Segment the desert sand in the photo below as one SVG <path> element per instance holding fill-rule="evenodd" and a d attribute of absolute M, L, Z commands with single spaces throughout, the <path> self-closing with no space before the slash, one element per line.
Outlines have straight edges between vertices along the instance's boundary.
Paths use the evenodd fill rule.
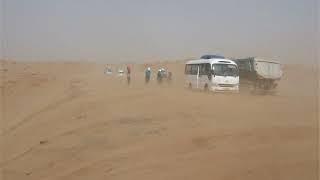
<path fill-rule="evenodd" d="M 103 73 L 105 64 L 66 62 L 50 62 L 42 63 L 36 62 L 5 62 L 2 71 L 4 78 L 1 87 L 3 91 L 2 101 L 1 142 L 2 161 L 0 165 L 3 180 L 166 180 L 214 180 L 318 180 L 318 94 L 316 70 L 308 66 L 296 65 L 284 65 L 284 77 L 280 82 L 277 95 L 251 95 L 247 93 L 233 94 L 212 94 L 184 89 L 184 64 L 178 62 L 153 65 L 153 79 L 155 79 L 155 68 L 162 66 L 169 68 L 173 73 L 173 83 L 159 86 L 154 80 L 148 85 L 144 84 L 144 65 L 133 65 L 133 75 L 132 84 L 128 86 L 124 78 L 114 75 L 108 76 Z"/>

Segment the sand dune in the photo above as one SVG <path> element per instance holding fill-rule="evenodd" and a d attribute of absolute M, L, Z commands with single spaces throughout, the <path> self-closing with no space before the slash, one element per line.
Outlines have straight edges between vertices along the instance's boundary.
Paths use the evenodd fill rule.
<path fill-rule="evenodd" d="M 168 67 L 173 73 L 173 83 L 159 86 L 153 81 L 148 86 L 144 85 L 143 65 L 133 65 L 133 77 L 131 86 L 127 86 L 124 78 L 103 75 L 104 65 L 85 63 L 21 63 L 5 62 L 5 80 L 2 85 L 4 92 L 4 118 L 1 123 L 2 147 L 3 158 L 1 164 L 4 180 L 44 180 L 133 179 L 145 180 L 168 179 L 222 179 L 226 180 L 243 179 L 316 180 L 318 168 L 318 110 L 317 101 L 318 95 L 316 71 L 306 66 L 292 65 L 285 66 L 285 76 L 280 83 L 278 95 L 273 96 L 269 95 L 261 96 L 246 94 L 210 94 L 185 90 L 183 86 L 183 63 L 165 63 L 152 65 L 153 69 L 161 66 Z"/>

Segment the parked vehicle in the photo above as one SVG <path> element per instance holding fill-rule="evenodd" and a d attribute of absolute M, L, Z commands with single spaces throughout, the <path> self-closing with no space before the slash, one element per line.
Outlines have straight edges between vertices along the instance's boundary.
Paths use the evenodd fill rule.
<path fill-rule="evenodd" d="M 266 90 L 268 91 L 275 90 L 278 84 L 278 82 L 281 78 L 283 73 L 281 68 L 281 64 L 278 62 L 273 60 L 269 60 L 252 57 L 247 58 L 233 60 L 237 63 L 239 69 L 240 81 L 240 90 L 242 89 L 246 89 L 248 86 L 251 90 L 255 91 L 260 90 Z"/>
<path fill-rule="evenodd" d="M 222 56 L 208 55 L 200 57 L 203 59 L 197 60 L 192 60 L 187 62 L 185 66 L 185 71 L 187 87 L 191 88 L 200 89 L 209 91 L 225 91 L 238 92 L 239 88 L 239 74 L 237 65 L 233 60 L 226 59 Z"/>

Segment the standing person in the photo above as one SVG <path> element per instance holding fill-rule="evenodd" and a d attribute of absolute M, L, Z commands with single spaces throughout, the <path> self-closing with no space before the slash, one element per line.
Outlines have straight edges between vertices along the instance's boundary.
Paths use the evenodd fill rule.
<path fill-rule="evenodd" d="M 171 71 L 169 72 L 168 73 L 167 81 L 170 83 L 172 79 L 172 72 Z"/>
<path fill-rule="evenodd" d="M 127 67 L 127 80 L 128 86 L 130 84 L 131 78 L 131 69 L 129 65 Z"/>
<path fill-rule="evenodd" d="M 163 78 L 161 69 L 159 69 L 157 75 L 157 79 L 158 83 L 161 83 L 162 82 L 162 78 Z"/>
<path fill-rule="evenodd" d="M 152 68 L 148 67 L 145 72 L 145 83 L 149 83 L 151 75 L 151 69 Z"/>

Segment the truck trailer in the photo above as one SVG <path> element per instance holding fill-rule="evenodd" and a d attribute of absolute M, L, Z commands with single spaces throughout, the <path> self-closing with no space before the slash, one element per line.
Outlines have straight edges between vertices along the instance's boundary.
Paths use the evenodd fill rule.
<path fill-rule="evenodd" d="M 279 61 L 263 59 L 254 57 L 248 57 L 250 58 L 234 59 L 234 60 L 238 66 L 239 70 L 239 75 L 240 91 L 248 88 L 253 92 L 261 91 L 261 90 L 265 92 L 273 92 L 275 91 L 279 81 L 281 78 L 283 73 L 282 70 L 282 66 Z"/>

